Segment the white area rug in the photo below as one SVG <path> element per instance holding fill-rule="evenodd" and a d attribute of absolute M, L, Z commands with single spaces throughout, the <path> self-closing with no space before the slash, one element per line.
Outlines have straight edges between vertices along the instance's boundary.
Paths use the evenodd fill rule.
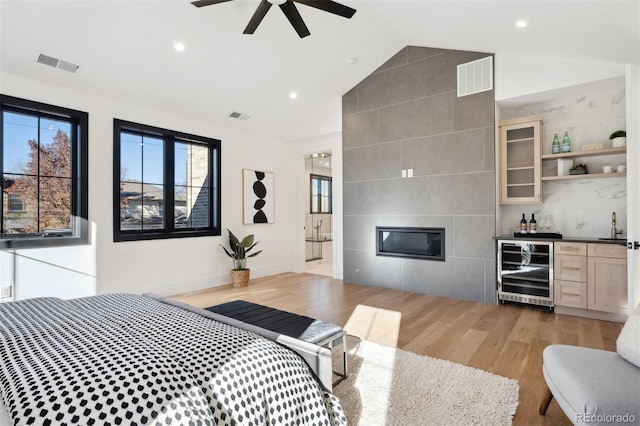
<path fill-rule="evenodd" d="M 368 426 L 373 425 L 510 425 L 518 405 L 519 386 L 516 380 L 502 377 L 482 370 L 389 347 L 383 346 L 349 336 L 349 378 L 334 387 L 334 392 L 340 399 L 346 412 L 350 425 Z M 334 358 L 343 353 L 334 351 Z"/>

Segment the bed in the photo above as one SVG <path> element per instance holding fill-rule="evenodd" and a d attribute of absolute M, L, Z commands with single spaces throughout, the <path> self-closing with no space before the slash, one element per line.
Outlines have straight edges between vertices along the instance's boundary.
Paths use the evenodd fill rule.
<path fill-rule="evenodd" d="M 331 361 L 326 349 L 293 340 L 282 342 L 279 336 L 264 335 L 262 330 L 243 326 L 209 312 L 152 295 L 110 294 L 76 299 L 39 298 L 0 304 L 0 425 L 5 420 L 12 424 L 50 424 L 196 425 L 239 424 L 243 425 L 290 424 L 342 425 L 347 422 L 340 403 L 318 376 L 325 375 L 327 355 L 329 372 Z"/>

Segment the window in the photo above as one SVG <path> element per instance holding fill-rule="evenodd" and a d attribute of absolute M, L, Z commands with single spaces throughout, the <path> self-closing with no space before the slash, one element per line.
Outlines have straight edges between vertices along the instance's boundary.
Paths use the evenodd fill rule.
<path fill-rule="evenodd" d="M 325 213 L 332 214 L 332 177 L 327 176 L 312 174 L 310 175 L 311 213 Z"/>
<path fill-rule="evenodd" d="M 219 140 L 128 122 L 115 119 L 114 124 L 114 241 L 123 241 L 220 235 L 220 144 Z"/>
<path fill-rule="evenodd" d="M 23 248 L 88 244 L 88 113 L 8 96 L 0 95 L 2 115 L 1 125 L 0 164 L 3 180 L 3 200 L 0 218 L 2 225 L 0 248 Z"/>
<path fill-rule="evenodd" d="M 10 212 L 24 212 L 24 204 L 20 196 L 16 194 L 13 194 L 9 193 L 8 196 L 8 202 L 7 211 Z"/>

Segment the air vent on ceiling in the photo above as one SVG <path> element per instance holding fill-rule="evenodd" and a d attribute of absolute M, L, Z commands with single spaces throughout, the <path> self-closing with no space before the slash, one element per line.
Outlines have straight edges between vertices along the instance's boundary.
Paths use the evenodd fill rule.
<path fill-rule="evenodd" d="M 81 65 L 66 61 L 62 60 L 51 56 L 40 53 L 38 56 L 37 61 L 38 63 L 46 65 L 66 71 L 73 73 L 77 72 L 80 66 Z"/>
<path fill-rule="evenodd" d="M 458 97 L 460 97 L 491 90 L 493 89 L 493 57 L 490 56 L 485 58 L 478 60 L 458 65 L 457 70 L 458 83 L 457 90 Z"/>
<path fill-rule="evenodd" d="M 229 115 L 229 117 L 237 119 L 244 121 L 248 120 L 250 117 L 250 116 L 236 111 L 232 111 Z"/>

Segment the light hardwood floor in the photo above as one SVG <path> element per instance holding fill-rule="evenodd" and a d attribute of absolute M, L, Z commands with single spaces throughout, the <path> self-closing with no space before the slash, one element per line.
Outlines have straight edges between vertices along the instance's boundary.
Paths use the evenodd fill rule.
<path fill-rule="evenodd" d="M 308 316 L 343 326 L 350 333 L 364 339 L 425 355 L 447 360 L 478 368 L 518 380 L 520 387 L 520 403 L 513 422 L 517 425 L 568 425 L 572 424 L 553 400 L 545 416 L 539 416 L 537 409 L 546 387 L 541 371 L 543 348 L 555 342 L 615 351 L 615 342 L 623 324 L 555 314 L 522 305 L 491 305 L 348 283 L 328 277 L 310 274 L 287 273 L 252 280 L 247 288 L 226 286 L 172 296 L 172 298 L 200 307 L 206 307 L 232 300 L 241 299 Z"/>

